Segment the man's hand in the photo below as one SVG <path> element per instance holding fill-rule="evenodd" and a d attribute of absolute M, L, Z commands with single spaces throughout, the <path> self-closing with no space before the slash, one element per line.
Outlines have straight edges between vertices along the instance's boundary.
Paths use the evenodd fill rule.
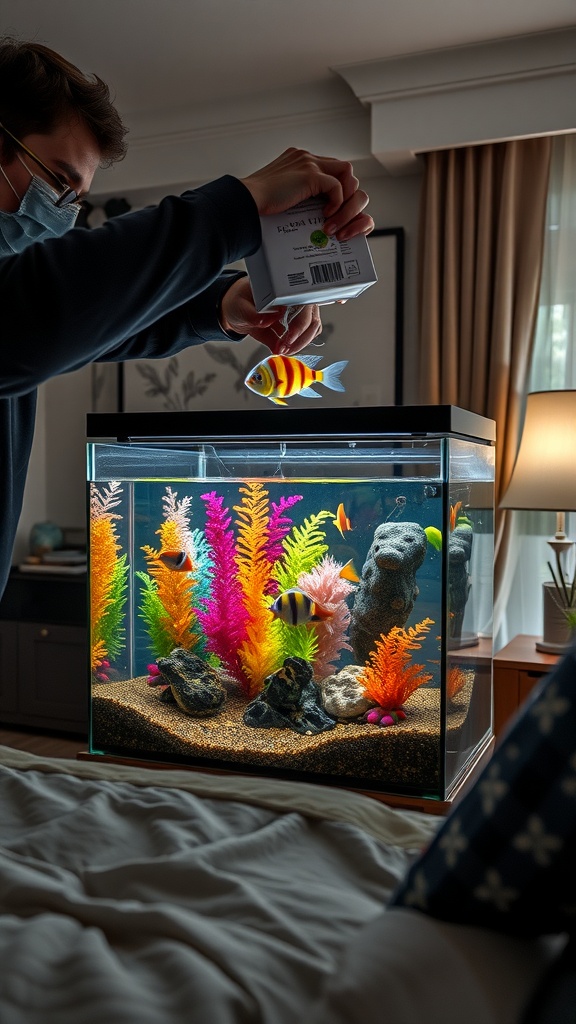
<path fill-rule="evenodd" d="M 326 196 L 324 231 L 342 241 L 359 234 L 367 234 L 374 229 L 374 222 L 369 215 L 362 212 L 369 201 L 367 194 L 358 188 L 359 183 L 349 162 L 329 157 L 320 157 L 303 150 L 290 148 L 269 164 L 241 180 L 252 194 L 260 215 L 266 215 L 281 212 L 313 196 L 322 195 Z"/>
<path fill-rule="evenodd" d="M 286 329 L 282 321 L 287 307 L 279 307 L 271 312 L 259 313 L 255 306 L 248 277 L 243 277 L 234 281 L 222 298 L 220 322 L 225 331 L 232 331 L 239 334 L 248 334 L 256 340 L 263 343 L 275 354 L 293 355 L 304 348 L 320 334 L 322 327 L 318 305 L 307 305 L 299 308 L 299 312 L 291 318 Z"/>

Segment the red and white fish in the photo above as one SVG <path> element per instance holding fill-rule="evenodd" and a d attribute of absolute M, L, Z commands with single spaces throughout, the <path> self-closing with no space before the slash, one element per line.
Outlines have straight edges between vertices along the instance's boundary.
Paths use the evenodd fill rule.
<path fill-rule="evenodd" d="M 269 399 L 277 405 L 287 405 L 284 399 L 297 395 L 310 398 L 322 398 L 320 394 L 310 386 L 315 383 L 320 383 L 334 391 L 344 392 L 345 388 L 340 379 L 340 375 L 349 360 L 336 362 L 322 370 L 313 369 L 323 356 L 316 355 L 302 355 L 297 358 L 292 356 L 272 355 L 261 362 L 251 370 L 245 380 L 245 385 L 253 392 Z"/>
<path fill-rule="evenodd" d="M 333 523 L 340 533 L 344 540 L 344 532 L 349 531 L 353 529 L 350 520 L 347 516 L 344 509 L 344 504 L 340 502 Z"/>
<path fill-rule="evenodd" d="M 180 572 L 188 572 L 192 571 L 194 567 L 192 561 L 186 551 L 176 551 L 166 550 L 161 552 L 158 556 L 159 560 L 168 568 Z"/>
<path fill-rule="evenodd" d="M 269 608 L 275 619 L 280 619 L 289 625 L 296 626 L 312 622 L 322 621 L 330 617 L 333 613 L 319 605 L 308 595 L 296 587 L 281 593 Z"/>

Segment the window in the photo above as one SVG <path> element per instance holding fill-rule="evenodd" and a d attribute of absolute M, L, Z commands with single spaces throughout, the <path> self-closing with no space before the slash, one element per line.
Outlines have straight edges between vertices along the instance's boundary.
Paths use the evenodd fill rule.
<path fill-rule="evenodd" d="M 576 135 L 561 135 L 554 138 L 547 208 L 546 233 L 539 306 L 534 345 L 527 390 L 532 391 L 576 388 Z M 495 640 L 495 648 L 499 649 L 518 633 L 542 635 L 542 583 L 550 579 L 548 564 L 552 556 L 547 541 L 555 533 L 555 517 L 553 512 L 515 512 L 514 535 L 510 549 L 512 561 L 515 565 L 501 626 Z M 576 513 L 571 513 L 566 519 L 566 532 L 569 537 L 576 537 Z M 569 572 L 573 572 L 574 549 L 567 566 Z"/>

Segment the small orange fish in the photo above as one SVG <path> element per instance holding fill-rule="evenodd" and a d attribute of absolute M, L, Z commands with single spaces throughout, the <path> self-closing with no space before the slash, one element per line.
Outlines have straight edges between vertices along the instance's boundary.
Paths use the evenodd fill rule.
<path fill-rule="evenodd" d="M 161 562 L 168 568 L 180 572 L 189 572 L 193 570 L 194 566 L 188 554 L 184 551 L 161 551 L 158 557 Z"/>
<path fill-rule="evenodd" d="M 457 520 L 460 510 L 462 506 L 462 502 L 460 501 L 453 506 L 450 506 L 450 532 L 453 532 L 456 526 Z"/>
<path fill-rule="evenodd" d="M 340 503 L 337 510 L 336 516 L 333 521 L 334 524 L 341 534 L 341 535 L 344 540 L 344 531 L 350 531 L 353 529 L 350 522 L 350 519 L 346 516 L 343 503 Z"/>
<path fill-rule="evenodd" d="M 292 356 L 272 355 L 253 368 L 245 379 L 245 385 L 253 392 L 269 399 L 275 404 L 282 406 L 287 404 L 283 399 L 298 395 L 310 398 L 321 398 L 320 394 L 310 386 L 315 383 L 322 383 L 331 390 L 342 392 L 346 390 L 339 378 L 348 361 L 340 361 L 320 370 L 313 369 L 322 357 L 317 355 L 302 355 L 297 358 Z"/>
<path fill-rule="evenodd" d="M 359 583 L 359 578 L 354 567 L 352 559 L 345 564 L 339 574 L 339 577 L 353 583 Z"/>

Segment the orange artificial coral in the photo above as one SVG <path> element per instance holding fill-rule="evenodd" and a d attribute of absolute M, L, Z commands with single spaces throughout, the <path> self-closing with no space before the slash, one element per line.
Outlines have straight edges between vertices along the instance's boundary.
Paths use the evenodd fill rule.
<path fill-rule="evenodd" d="M 90 531 L 91 557 L 90 597 L 92 634 L 91 639 L 91 667 L 94 671 L 108 652 L 104 639 L 99 636 L 99 627 L 107 610 L 112 603 L 111 589 L 119 548 L 119 544 L 111 518 L 99 518 L 91 522 Z"/>
<path fill-rule="evenodd" d="M 269 516 L 268 492 L 259 481 L 250 481 L 239 490 L 243 496 L 241 504 L 233 507 L 238 514 L 238 533 L 236 562 L 238 579 L 244 596 L 244 606 L 248 616 L 246 627 L 247 638 L 238 647 L 238 656 L 246 681 L 245 692 L 250 699 L 259 693 L 266 677 L 278 668 L 278 629 L 269 609 L 269 598 L 265 596 L 270 592 L 271 566 L 267 555 Z"/>
<path fill-rule="evenodd" d="M 150 576 L 155 580 L 157 587 L 157 596 L 165 611 L 163 618 L 163 627 L 173 643 L 173 648 L 181 647 L 189 651 L 196 643 L 200 635 L 194 632 L 196 617 L 192 604 L 192 594 L 196 581 L 194 572 L 177 572 L 165 565 L 159 558 L 161 551 L 178 550 L 182 547 L 181 527 L 172 518 L 163 522 L 157 532 L 161 538 L 161 550 L 157 551 L 148 545 L 143 546 Z"/>
<path fill-rule="evenodd" d="M 452 666 L 449 670 L 447 678 L 447 685 L 446 690 L 448 699 L 452 701 L 463 688 L 468 680 L 470 674 L 458 666 Z"/>
<path fill-rule="evenodd" d="M 396 626 L 387 634 L 381 634 L 381 639 L 377 641 L 375 650 L 370 652 L 369 661 L 358 678 L 358 682 L 363 687 L 370 698 L 375 701 L 379 707 L 386 711 L 399 709 L 416 689 L 432 679 L 432 674 L 423 672 L 424 665 L 408 664 L 412 658 L 411 651 L 420 649 L 421 643 L 434 621 L 428 618 L 407 630 Z"/>
<path fill-rule="evenodd" d="M 462 507 L 462 502 L 458 501 L 454 506 L 450 505 L 450 532 L 453 532 L 456 528 L 458 516 Z"/>
<path fill-rule="evenodd" d="M 104 659 L 118 655 L 124 643 L 124 631 L 122 622 L 126 573 L 127 569 L 125 556 L 120 554 L 121 547 L 116 533 L 115 520 L 121 520 L 122 516 L 112 510 L 121 504 L 122 487 L 118 481 L 112 481 L 99 490 L 94 483 L 90 483 L 90 627 L 91 667 L 93 671 L 100 668 Z"/>

